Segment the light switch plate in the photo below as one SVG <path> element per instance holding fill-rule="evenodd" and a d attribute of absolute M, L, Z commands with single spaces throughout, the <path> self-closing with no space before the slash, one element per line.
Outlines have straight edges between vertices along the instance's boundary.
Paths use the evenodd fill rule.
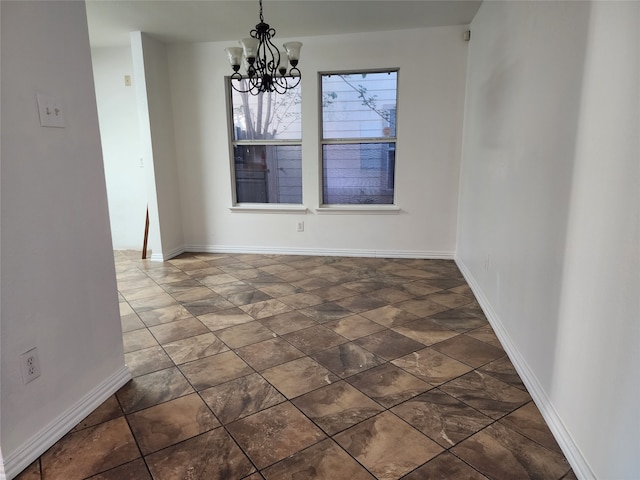
<path fill-rule="evenodd" d="M 64 113 L 59 99 L 52 96 L 41 94 L 37 94 L 37 101 L 41 126 L 46 127 L 64 128 L 65 124 Z"/>

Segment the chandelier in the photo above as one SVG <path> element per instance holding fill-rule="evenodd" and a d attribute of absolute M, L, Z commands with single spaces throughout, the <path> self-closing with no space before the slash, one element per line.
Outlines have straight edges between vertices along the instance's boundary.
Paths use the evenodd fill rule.
<path fill-rule="evenodd" d="M 230 47 L 225 49 L 234 72 L 231 76 L 231 85 L 236 91 L 256 95 L 266 92 L 284 93 L 288 90 L 297 86 L 300 82 L 301 74 L 297 67 L 302 43 L 298 42 L 288 42 L 283 45 L 284 51 L 278 49 L 272 41 L 277 31 L 264 22 L 262 0 L 259 0 L 260 10 L 260 21 L 250 33 L 250 37 L 239 41 L 241 47 Z M 246 76 L 239 72 L 242 64 L 246 72 Z M 289 63 L 292 67 L 287 72 Z"/>

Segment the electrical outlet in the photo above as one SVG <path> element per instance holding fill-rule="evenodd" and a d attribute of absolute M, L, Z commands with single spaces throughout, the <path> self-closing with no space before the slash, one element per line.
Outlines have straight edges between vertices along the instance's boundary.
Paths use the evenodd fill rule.
<path fill-rule="evenodd" d="M 297 222 L 297 232 L 304 232 L 304 221 L 299 221 L 301 222 Z"/>
<path fill-rule="evenodd" d="M 20 360 L 23 383 L 26 384 L 39 377 L 41 373 L 38 355 L 37 348 L 34 347 L 20 356 Z"/>

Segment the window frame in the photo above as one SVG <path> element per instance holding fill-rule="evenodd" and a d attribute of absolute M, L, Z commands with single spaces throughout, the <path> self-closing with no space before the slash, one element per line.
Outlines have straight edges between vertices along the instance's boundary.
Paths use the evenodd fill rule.
<path fill-rule="evenodd" d="M 302 152 L 303 141 L 301 132 L 301 138 L 292 140 L 287 139 L 277 140 L 262 139 L 262 140 L 236 140 L 234 117 L 233 89 L 231 85 L 232 80 L 230 76 L 224 76 L 227 117 L 227 136 L 229 147 L 229 156 L 231 191 L 231 205 L 228 209 L 233 212 L 244 212 L 253 213 L 258 212 L 281 213 L 297 213 L 306 212 L 307 208 L 304 205 L 304 191 L 302 191 L 300 203 L 238 202 L 237 180 L 237 175 L 235 161 L 235 147 L 244 145 L 253 146 L 299 146 Z M 303 187 L 303 177 L 301 173 L 301 187 Z M 300 118 L 300 126 L 302 130 L 302 115 Z M 299 163 L 302 170 L 302 158 Z M 301 84 L 297 86 L 301 91 Z"/>
<path fill-rule="evenodd" d="M 333 213 L 340 214 L 365 213 L 380 214 L 394 214 L 400 211 L 397 201 L 396 181 L 397 177 L 397 162 L 394 162 L 393 174 L 394 178 L 393 193 L 393 202 L 389 204 L 336 204 L 324 203 L 324 145 L 348 145 L 393 143 L 397 160 L 398 138 L 398 114 L 400 69 L 396 67 L 385 68 L 327 71 L 318 72 L 318 137 L 318 161 L 319 206 L 315 209 L 318 214 L 329 214 Z M 323 87 L 322 82 L 323 76 L 369 74 L 396 73 L 396 81 L 395 132 L 395 136 L 344 138 L 338 138 L 324 139 Z"/>

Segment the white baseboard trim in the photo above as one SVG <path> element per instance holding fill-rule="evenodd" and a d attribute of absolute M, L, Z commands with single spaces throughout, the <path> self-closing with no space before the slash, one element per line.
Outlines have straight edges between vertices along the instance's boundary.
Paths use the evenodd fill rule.
<path fill-rule="evenodd" d="M 463 261 L 456 257 L 455 261 L 473 292 L 495 333 L 542 415 L 572 468 L 578 479 L 583 480 L 596 480 L 596 477 L 584 456 L 570 434 L 548 396 L 524 358 L 508 334 L 499 316 L 495 311 L 476 280 Z"/>
<path fill-rule="evenodd" d="M 126 364 L 92 390 L 17 449 L 4 458 L 5 477 L 10 480 L 16 476 L 71 430 L 132 378 Z"/>
<path fill-rule="evenodd" d="M 158 261 L 160 262 L 169 260 L 185 252 L 185 248 L 181 246 L 182 247 L 177 247 L 165 253 L 152 253 L 150 260 L 152 261 Z"/>
<path fill-rule="evenodd" d="M 420 251 L 398 250 L 371 250 L 349 249 L 302 248 L 288 247 L 263 247 L 241 246 L 209 245 L 185 245 L 182 252 L 205 253 L 259 254 L 292 255 L 325 256 L 352 257 L 389 258 L 430 259 L 446 259 L 453 260 L 456 252 L 440 251 Z"/>

